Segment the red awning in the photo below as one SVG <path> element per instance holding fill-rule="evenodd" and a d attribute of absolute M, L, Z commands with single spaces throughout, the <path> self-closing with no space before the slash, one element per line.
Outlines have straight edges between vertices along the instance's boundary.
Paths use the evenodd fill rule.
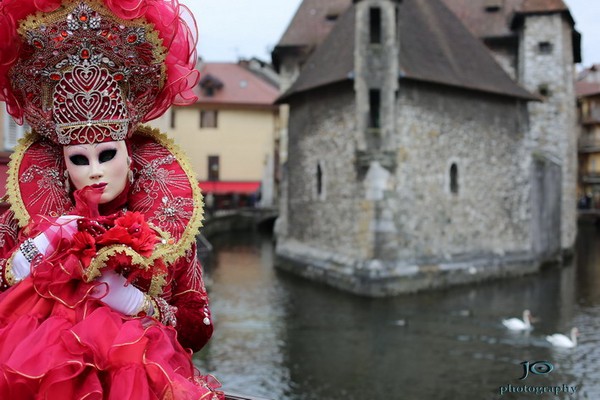
<path fill-rule="evenodd" d="M 256 193 L 259 189 L 260 185 L 259 181 L 254 182 L 226 181 L 200 181 L 199 185 L 203 193 L 223 194 L 232 193 L 247 194 Z"/>

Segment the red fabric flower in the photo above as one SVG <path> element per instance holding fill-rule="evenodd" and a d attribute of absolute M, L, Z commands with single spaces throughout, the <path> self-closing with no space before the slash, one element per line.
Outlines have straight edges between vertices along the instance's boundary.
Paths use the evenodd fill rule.
<path fill-rule="evenodd" d="M 109 270 L 113 270 L 117 272 L 125 275 L 132 266 L 132 257 L 122 253 L 116 253 L 107 260 L 106 266 Z"/>
<path fill-rule="evenodd" d="M 128 246 L 141 255 L 147 257 L 151 255 L 157 241 L 157 237 L 155 233 L 144 220 L 144 216 L 139 212 L 126 212 L 123 216 L 118 218 L 114 221 L 115 226 L 106 231 L 98 240 L 97 243 L 102 245 L 121 244 Z"/>
<path fill-rule="evenodd" d="M 90 265 L 91 261 L 97 254 L 96 242 L 93 236 L 87 232 L 83 231 L 75 233 L 73 237 L 73 244 L 70 252 L 78 257 L 81 261 L 84 267 L 88 267 Z"/>

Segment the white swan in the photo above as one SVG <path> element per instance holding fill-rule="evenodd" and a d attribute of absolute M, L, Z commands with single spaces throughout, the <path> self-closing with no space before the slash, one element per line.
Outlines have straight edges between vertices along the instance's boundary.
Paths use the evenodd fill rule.
<path fill-rule="evenodd" d="M 553 346 L 565 348 L 574 348 L 577 344 L 577 337 L 579 334 L 578 328 L 575 327 L 570 330 L 570 338 L 565 335 L 561 334 L 555 334 L 546 336 L 546 340 L 552 344 Z"/>
<path fill-rule="evenodd" d="M 532 330 L 531 319 L 531 314 L 529 310 L 523 310 L 523 320 L 516 318 L 505 319 L 501 321 L 503 325 L 510 330 L 517 331 Z"/>

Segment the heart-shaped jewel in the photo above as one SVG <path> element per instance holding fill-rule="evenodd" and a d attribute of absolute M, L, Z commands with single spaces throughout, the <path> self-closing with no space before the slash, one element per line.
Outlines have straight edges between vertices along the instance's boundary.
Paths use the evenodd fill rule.
<path fill-rule="evenodd" d="M 82 90 L 88 92 L 101 85 L 106 75 L 101 68 L 95 65 L 90 66 L 76 66 L 71 72 L 71 78 L 73 86 Z"/>
<path fill-rule="evenodd" d="M 72 101 L 69 105 L 79 110 L 78 114 L 85 117 L 86 120 L 91 119 L 102 119 L 102 114 L 105 114 L 107 110 L 103 110 L 103 98 L 100 93 L 96 92 L 86 92 L 82 93 L 76 93 L 73 97 Z"/>

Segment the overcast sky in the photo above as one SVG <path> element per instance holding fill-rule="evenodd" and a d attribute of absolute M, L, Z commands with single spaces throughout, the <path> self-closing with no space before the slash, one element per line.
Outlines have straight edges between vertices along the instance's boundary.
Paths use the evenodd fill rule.
<path fill-rule="evenodd" d="M 281 37 L 302 0 L 180 0 L 191 8 L 197 20 L 199 31 L 199 54 L 207 61 L 235 61 L 239 58 L 257 57 L 270 62 L 270 53 Z M 576 27 L 583 36 L 582 51 L 583 65 L 588 66 L 594 63 L 600 63 L 600 0 L 565 0 L 576 22 Z"/>

